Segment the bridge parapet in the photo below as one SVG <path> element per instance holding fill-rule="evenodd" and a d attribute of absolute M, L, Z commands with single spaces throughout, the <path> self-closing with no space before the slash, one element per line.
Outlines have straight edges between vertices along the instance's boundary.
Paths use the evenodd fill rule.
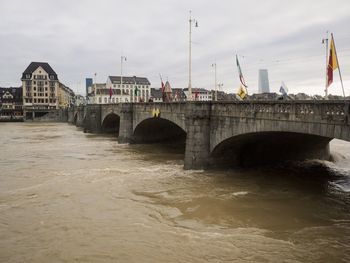
<path fill-rule="evenodd" d="M 217 103 L 213 103 L 212 110 L 212 115 L 224 117 L 224 116 L 245 118 L 264 119 L 294 121 L 302 121 L 340 124 L 338 123 L 349 123 L 350 107 L 350 101 L 268 101 L 245 101 L 243 102 L 231 102 L 225 103 L 221 102 Z"/>

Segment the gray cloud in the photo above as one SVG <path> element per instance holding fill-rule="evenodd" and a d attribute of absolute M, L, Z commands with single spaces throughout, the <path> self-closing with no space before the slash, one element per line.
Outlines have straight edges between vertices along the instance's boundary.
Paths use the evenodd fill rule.
<path fill-rule="evenodd" d="M 24 2 L 16 0 L 0 1 L 0 86 L 20 85 L 20 75 L 31 61 L 48 61 L 58 74 L 61 81 L 82 93 L 85 78 L 97 72 L 99 82 L 105 81 L 108 75 L 120 73 L 120 54 L 128 57 L 124 72 L 129 75 L 140 75 L 148 77 L 155 88 L 159 86 L 159 72 L 168 77 L 174 87 L 186 88 L 188 80 L 188 10 L 193 10 L 193 15 L 199 22 L 199 27 L 193 30 L 193 86 L 208 88 L 213 87 L 214 78 L 211 64 L 216 61 L 218 68 L 218 80 L 224 84 L 224 91 L 235 92 L 239 84 L 234 57 L 238 52 L 243 72 L 252 92 L 257 91 L 258 68 L 269 68 L 271 88 L 276 91 L 281 81 L 285 81 L 291 92 L 323 93 L 325 64 L 324 50 L 321 41 L 327 29 L 335 33 L 338 53 L 346 88 L 350 86 L 350 31 L 348 27 L 350 20 L 350 5 L 347 0 L 327 1 L 251 1 L 198 1 L 171 0 L 129 1 L 59 1 L 29 0 Z M 335 94 L 340 94 L 341 90 L 336 76 L 336 82 L 330 91 Z"/>

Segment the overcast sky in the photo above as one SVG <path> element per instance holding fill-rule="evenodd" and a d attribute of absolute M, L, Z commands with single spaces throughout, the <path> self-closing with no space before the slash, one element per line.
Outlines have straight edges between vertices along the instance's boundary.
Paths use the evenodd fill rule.
<path fill-rule="evenodd" d="M 92 77 L 96 71 L 98 82 L 105 82 L 108 75 L 120 75 L 120 55 L 128 57 L 123 67 L 124 75 L 134 75 L 147 77 L 155 88 L 160 86 L 159 73 L 169 80 L 173 88 L 185 88 L 188 84 L 188 72 L 189 10 L 192 10 L 193 18 L 197 19 L 199 27 L 193 29 L 192 42 L 192 86 L 210 89 L 214 89 L 214 71 L 211 65 L 216 61 L 218 81 L 226 92 L 237 92 L 239 81 L 234 54 L 238 54 L 243 73 L 251 94 L 258 91 L 258 70 L 263 67 L 269 70 L 270 90 L 278 91 L 281 81 L 285 82 L 291 93 L 324 94 L 325 72 L 325 46 L 320 42 L 328 30 L 334 33 L 340 65 L 347 95 L 350 95 L 350 0 L 310 0 L 294 1 L 268 0 L 264 1 L 242 0 L 193 1 L 189 0 L 130 0 L 124 1 L 52 0 L 0 0 L 0 86 L 19 86 L 21 74 L 32 60 L 48 62 L 56 72 L 61 82 L 69 86 L 76 92 L 83 93 L 85 86 L 85 77 Z M 338 74 L 335 74 L 335 82 L 328 91 L 333 94 L 341 94 Z"/>

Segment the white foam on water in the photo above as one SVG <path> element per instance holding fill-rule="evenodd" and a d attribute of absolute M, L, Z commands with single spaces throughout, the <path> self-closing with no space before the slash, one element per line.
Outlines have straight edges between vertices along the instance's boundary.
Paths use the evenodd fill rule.
<path fill-rule="evenodd" d="M 240 192 L 236 192 L 232 193 L 232 195 L 237 197 L 238 196 L 243 196 L 248 194 L 248 192 L 246 191 L 238 191 Z"/>

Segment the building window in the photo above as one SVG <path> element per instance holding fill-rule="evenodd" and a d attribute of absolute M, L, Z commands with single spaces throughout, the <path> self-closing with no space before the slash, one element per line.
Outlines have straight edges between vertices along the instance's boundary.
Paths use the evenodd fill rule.
<path fill-rule="evenodd" d="M 116 86 L 114 83 L 113 85 L 114 89 Z"/>
<path fill-rule="evenodd" d="M 26 78 L 29 79 L 30 78 L 30 74 L 26 74 Z"/>
<path fill-rule="evenodd" d="M 104 103 L 107 103 L 107 98 L 105 96 L 104 101 Z"/>

